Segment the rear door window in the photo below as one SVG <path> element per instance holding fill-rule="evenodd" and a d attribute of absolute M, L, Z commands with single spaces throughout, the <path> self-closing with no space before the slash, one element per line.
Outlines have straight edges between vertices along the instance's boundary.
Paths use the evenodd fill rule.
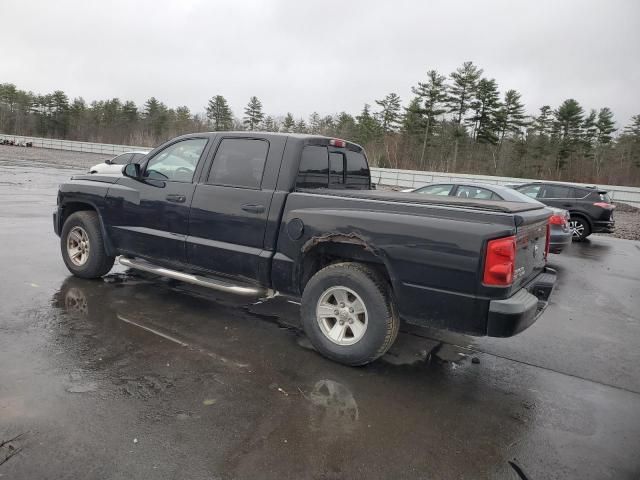
<path fill-rule="evenodd" d="M 489 190 L 483 188 L 471 186 L 462 185 L 458 187 L 455 196 L 459 198 L 479 199 L 488 200 L 492 199 L 494 194 Z"/>
<path fill-rule="evenodd" d="M 570 198 L 571 192 L 570 193 L 571 188 L 569 187 L 558 185 L 545 185 L 542 191 L 542 198 L 549 199 L 561 199 Z"/>
<path fill-rule="evenodd" d="M 451 184 L 440 184 L 438 185 L 432 185 L 426 186 L 416 190 L 416 193 L 420 193 L 434 195 L 448 196 L 451 192 L 453 185 Z"/>
<path fill-rule="evenodd" d="M 265 140 L 259 139 L 227 138 L 222 140 L 216 152 L 211 170 L 207 179 L 207 184 L 258 189 L 260 188 L 269 147 L 269 143 Z"/>

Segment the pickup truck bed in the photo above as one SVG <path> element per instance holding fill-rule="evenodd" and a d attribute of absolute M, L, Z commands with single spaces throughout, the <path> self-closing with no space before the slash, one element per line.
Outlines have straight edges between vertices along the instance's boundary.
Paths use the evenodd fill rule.
<path fill-rule="evenodd" d="M 554 284 L 555 274 L 545 267 L 549 211 L 533 204 L 456 198 L 372 190 L 365 154 L 358 145 L 324 137 L 250 132 L 223 132 L 182 136 L 155 149 L 141 165 L 130 165 L 121 176 L 83 175 L 61 185 L 53 225 L 60 237 L 64 261 L 74 274 L 87 277 L 104 275 L 117 255 L 130 267 L 143 269 L 228 291 L 278 293 L 300 300 L 305 331 L 319 351 L 330 358 L 353 365 L 370 362 L 385 352 L 395 337 L 400 321 L 477 335 L 510 336 L 529 326 L 543 311 Z M 83 231 L 91 252 L 82 264 L 75 264 L 73 254 L 82 259 Z"/>

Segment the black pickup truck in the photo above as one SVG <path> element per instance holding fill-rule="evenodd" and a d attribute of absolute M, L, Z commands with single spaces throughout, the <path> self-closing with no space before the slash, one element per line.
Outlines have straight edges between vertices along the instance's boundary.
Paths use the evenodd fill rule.
<path fill-rule="evenodd" d="M 317 350 L 331 359 L 350 365 L 367 364 L 385 353 L 394 341 L 401 321 L 414 325 L 435 327 L 480 336 L 510 337 L 530 326 L 544 309 L 555 282 L 555 273 L 546 267 L 549 210 L 533 204 L 455 198 L 374 190 L 364 149 L 350 142 L 320 136 L 250 132 L 215 132 L 180 136 L 152 150 L 141 164 L 128 164 L 120 175 L 81 175 L 60 186 L 53 222 L 65 264 L 76 277 L 97 278 L 108 273 L 118 255 L 121 265 L 224 291 L 255 296 L 285 295 L 300 302 L 303 328 Z"/>

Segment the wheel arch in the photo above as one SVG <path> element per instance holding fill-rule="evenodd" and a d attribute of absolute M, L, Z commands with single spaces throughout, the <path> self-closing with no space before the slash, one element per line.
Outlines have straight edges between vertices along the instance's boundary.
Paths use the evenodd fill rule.
<path fill-rule="evenodd" d="M 115 249 L 107 233 L 102 216 L 98 208 L 93 202 L 86 200 L 70 200 L 61 204 L 60 209 L 58 231 L 62 232 L 62 229 L 67 219 L 73 214 L 82 211 L 91 211 L 95 212 L 99 220 L 101 233 L 104 240 L 106 253 L 110 256 L 116 256 Z"/>
<path fill-rule="evenodd" d="M 335 234 L 321 237 L 315 237 L 306 242 L 303 248 L 303 253 L 297 275 L 297 284 L 301 294 L 304 290 L 305 286 L 314 274 L 331 264 L 345 262 L 357 262 L 366 264 L 372 267 L 388 281 L 393 292 L 394 276 L 383 254 L 369 245 L 360 237 L 352 235 Z"/>
<path fill-rule="evenodd" d="M 570 215 L 570 219 L 572 217 L 578 217 L 586 222 L 591 230 L 593 230 L 593 225 L 588 215 L 583 212 L 569 210 Z"/>

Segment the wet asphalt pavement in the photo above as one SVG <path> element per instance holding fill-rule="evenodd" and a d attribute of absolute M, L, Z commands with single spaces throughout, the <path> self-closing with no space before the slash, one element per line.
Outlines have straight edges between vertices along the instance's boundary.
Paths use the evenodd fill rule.
<path fill-rule="evenodd" d="M 511 339 L 476 338 L 423 330 L 402 333 L 389 355 L 367 368 L 349 368 L 331 362 L 314 353 L 297 329 L 297 306 L 283 301 L 252 305 L 252 301 L 135 273 L 117 267 L 104 280 L 88 281 L 71 277 L 62 262 L 51 219 L 58 184 L 75 171 L 35 162 L 0 161 L 0 285 L 0 479 L 154 479 L 309 478 L 326 479 L 425 478 L 628 479 L 640 478 L 640 242 L 597 237 L 550 259 L 559 274 L 559 283 L 546 314 L 528 330 Z"/>

